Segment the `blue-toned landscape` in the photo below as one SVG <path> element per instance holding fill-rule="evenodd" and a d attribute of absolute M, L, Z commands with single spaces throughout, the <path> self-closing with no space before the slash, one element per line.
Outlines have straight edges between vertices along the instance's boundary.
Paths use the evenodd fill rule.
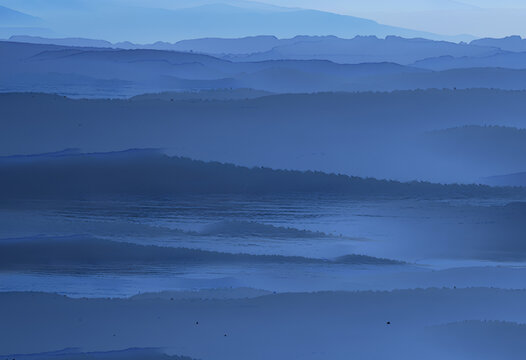
<path fill-rule="evenodd" d="M 526 116 L 526 5 L 517 0 L 405 1 L 190 0 L 0 0 L 0 359 L 33 360 L 79 360 L 416 359 L 523 359 L 526 352 Z"/>

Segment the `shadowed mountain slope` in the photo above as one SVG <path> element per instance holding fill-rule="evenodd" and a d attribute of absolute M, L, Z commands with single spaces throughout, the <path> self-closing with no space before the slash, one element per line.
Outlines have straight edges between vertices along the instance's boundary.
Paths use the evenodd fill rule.
<path fill-rule="evenodd" d="M 1 180 L 0 197 L 5 199 L 16 198 L 83 198 L 107 196 L 167 196 L 181 194 L 216 194 L 227 193 L 238 194 L 293 193 L 338 193 L 362 197 L 380 196 L 395 197 L 419 196 L 436 197 L 457 197 L 482 196 L 490 194 L 510 195 L 516 190 L 472 185 L 443 185 L 421 182 L 405 183 L 314 172 L 304 172 L 241 167 L 228 164 L 200 162 L 183 158 L 169 157 L 153 151 L 131 150 L 115 153 L 73 154 L 63 153 L 34 156 L 23 156 L 5 157 L 0 159 L 0 176 Z"/>

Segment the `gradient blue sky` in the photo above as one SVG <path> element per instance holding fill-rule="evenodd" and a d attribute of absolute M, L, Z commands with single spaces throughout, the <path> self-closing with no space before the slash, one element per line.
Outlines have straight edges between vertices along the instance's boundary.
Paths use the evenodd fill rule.
<path fill-rule="evenodd" d="M 270 4 L 282 7 L 292 7 L 321 10 L 371 19 L 383 24 L 423 31 L 444 35 L 458 35 L 467 34 L 479 37 L 502 37 L 512 35 L 520 35 L 526 38 L 526 0 L 257 0 L 258 4 Z M 110 4 L 118 4 L 171 9 L 214 3 L 228 3 L 232 5 L 242 5 L 254 6 L 256 2 L 248 0 L 107 0 L 0 0 L 0 4 L 18 10 L 37 16 L 42 16 L 52 23 L 58 12 L 67 11 L 73 8 L 78 11 L 88 7 L 98 7 L 108 10 Z M 79 17 L 71 17 L 72 21 L 78 21 Z M 87 14 L 85 19 L 90 19 L 91 14 Z M 119 10 L 111 11 L 116 14 Z M 256 5 L 261 8 L 265 7 L 261 5 Z"/>
<path fill-rule="evenodd" d="M 465 34 L 471 34 L 477 36 L 487 36 L 500 37 L 514 34 L 526 36 L 526 0 L 377 0 L 263 0 L 259 2 L 283 6 L 290 6 L 316 9 L 369 18 L 385 24 L 448 35 Z"/>

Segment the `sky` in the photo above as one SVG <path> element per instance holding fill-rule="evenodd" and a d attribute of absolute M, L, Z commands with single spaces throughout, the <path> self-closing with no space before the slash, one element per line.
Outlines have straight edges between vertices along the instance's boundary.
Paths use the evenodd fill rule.
<path fill-rule="evenodd" d="M 501 37 L 511 35 L 519 35 L 526 36 L 526 0 L 398 0 L 260 0 L 260 2 L 282 6 L 309 8 L 368 18 L 372 19 L 384 24 L 447 35 L 469 34 L 481 37 Z"/>
<path fill-rule="evenodd" d="M 98 19 L 82 9 L 94 8 L 105 9 L 114 8 L 108 4 L 145 7 L 150 8 L 176 9 L 201 5 L 208 3 L 225 3 L 238 6 L 254 7 L 261 10 L 273 6 L 313 9 L 371 19 L 383 24 L 447 36 L 464 35 L 471 35 L 475 37 L 503 37 L 513 35 L 526 36 L 526 0 L 259 0 L 255 1 L 251 0 L 0 0 L 0 4 L 32 15 L 44 17 L 51 25 L 59 13 L 73 9 L 80 12 L 80 17 L 62 17 L 61 21 L 69 18 L 72 28 L 78 22 L 91 22 Z M 115 14 L 119 12 L 118 6 L 111 12 Z M 71 36 L 80 36 L 84 34 L 80 33 Z"/>

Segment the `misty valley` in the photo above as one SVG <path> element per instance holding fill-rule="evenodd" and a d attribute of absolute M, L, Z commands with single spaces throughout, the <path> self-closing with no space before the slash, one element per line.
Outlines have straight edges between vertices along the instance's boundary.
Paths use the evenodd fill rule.
<path fill-rule="evenodd" d="M 0 360 L 246 360 L 523 359 L 526 351 L 526 65 L 526 40 L 520 36 L 526 7 L 513 0 L 501 2 L 474 0 L 452 1 L 326 1 L 294 2 L 226 0 L 89 0 L 0 0 Z"/>

